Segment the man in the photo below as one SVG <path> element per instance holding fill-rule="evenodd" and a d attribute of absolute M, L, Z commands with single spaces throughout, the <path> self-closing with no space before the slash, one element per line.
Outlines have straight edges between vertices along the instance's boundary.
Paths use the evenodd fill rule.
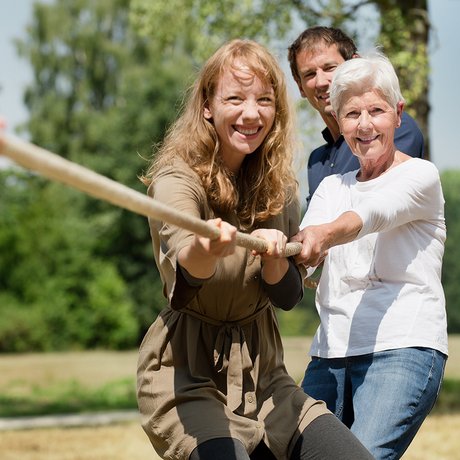
<path fill-rule="evenodd" d="M 326 125 L 322 133 L 326 143 L 313 151 L 309 157 L 308 166 L 308 175 L 309 195 L 306 200 L 308 205 L 314 192 L 323 178 L 332 174 L 340 174 L 359 169 L 359 162 L 353 154 L 339 131 L 338 125 L 332 113 L 329 97 L 329 90 L 335 70 L 342 63 L 347 60 L 358 57 L 357 49 L 354 41 L 339 29 L 318 26 L 307 29 L 293 42 L 288 51 L 288 57 L 292 74 L 299 88 L 302 97 L 306 98 L 310 103 L 320 114 Z M 407 113 L 403 112 L 401 126 L 395 131 L 395 144 L 397 148 L 411 156 L 423 158 L 424 142 L 422 133 L 415 122 Z"/>

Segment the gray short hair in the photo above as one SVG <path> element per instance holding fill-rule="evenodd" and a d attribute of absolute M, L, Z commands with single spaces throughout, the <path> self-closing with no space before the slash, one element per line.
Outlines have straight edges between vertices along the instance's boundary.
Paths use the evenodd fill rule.
<path fill-rule="evenodd" d="M 358 90 L 364 92 L 373 89 L 378 90 L 389 104 L 396 110 L 398 102 L 404 102 L 399 85 L 399 81 L 394 68 L 390 61 L 384 54 L 379 51 L 373 51 L 372 53 L 346 61 L 337 68 L 332 81 L 330 93 L 330 99 L 332 107 L 335 113 L 339 114 L 341 108 L 343 103 L 343 95 L 346 91 L 353 90 Z"/>

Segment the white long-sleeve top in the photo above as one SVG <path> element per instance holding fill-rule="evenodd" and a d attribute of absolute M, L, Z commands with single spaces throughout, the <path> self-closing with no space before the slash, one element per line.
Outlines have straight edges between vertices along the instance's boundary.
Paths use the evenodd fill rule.
<path fill-rule="evenodd" d="M 301 228 L 332 221 L 345 211 L 355 211 L 361 218 L 364 226 L 355 240 L 346 244 L 332 247 L 326 257 L 316 295 L 316 305 L 321 321 L 311 346 L 310 355 L 330 358 L 351 356 L 404 347 L 429 347 L 447 354 L 447 325 L 444 294 L 441 282 L 441 271 L 446 233 L 444 217 L 444 200 L 438 171 L 432 163 L 419 159 L 411 159 L 364 183 L 356 180 L 357 171 L 326 177 L 319 186 L 302 221 Z"/>

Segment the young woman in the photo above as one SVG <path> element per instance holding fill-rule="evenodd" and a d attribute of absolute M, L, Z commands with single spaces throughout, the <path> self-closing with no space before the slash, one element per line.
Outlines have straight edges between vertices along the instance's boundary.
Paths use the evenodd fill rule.
<path fill-rule="evenodd" d="M 272 55 L 263 47 L 251 41 L 235 40 L 224 45 L 208 60 L 193 87 L 183 112 L 169 132 L 144 178 L 151 196 L 181 211 L 211 222 L 221 230 L 221 237 L 212 241 L 166 223 L 150 222 L 155 259 L 161 275 L 168 304 L 150 328 L 141 346 L 138 370 L 138 398 L 144 429 L 158 454 L 166 459 L 311 459 L 367 459 L 371 457 L 348 430 L 319 402 L 306 395 L 289 376 L 283 363 L 283 349 L 273 306 L 291 309 L 302 297 L 302 280 L 296 264 L 282 255 L 287 239 L 298 231 L 299 217 L 295 178 L 291 169 L 292 149 L 291 119 L 283 73 Z M 267 240 L 271 249 L 263 254 L 256 254 L 235 245 L 236 228 Z"/>

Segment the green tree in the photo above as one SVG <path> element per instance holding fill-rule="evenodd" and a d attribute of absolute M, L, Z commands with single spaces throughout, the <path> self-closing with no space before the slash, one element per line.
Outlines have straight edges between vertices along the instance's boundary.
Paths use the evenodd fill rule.
<path fill-rule="evenodd" d="M 458 262 L 460 257 L 459 253 L 460 229 L 460 171 L 445 171 L 441 176 L 445 201 L 445 213 L 447 232 L 447 237 L 443 265 L 442 280 L 446 298 L 446 304 L 448 315 L 448 333 L 460 333 L 460 266 Z"/>
<path fill-rule="evenodd" d="M 25 39 L 17 40 L 18 53 L 32 64 L 33 81 L 26 91 L 24 99 L 31 115 L 21 130 L 30 136 L 32 142 L 145 193 L 145 189 L 138 178 L 151 155 L 153 145 L 161 140 L 167 127 L 176 116 L 183 92 L 194 72 L 194 67 L 185 55 L 165 56 L 156 41 L 138 35 L 131 29 L 129 18 L 129 0 L 57 0 L 51 4 L 35 3 L 33 16 Z M 55 266 L 75 256 L 78 261 L 83 255 L 96 262 L 87 266 L 87 277 L 80 278 L 77 272 L 67 273 L 66 281 L 77 292 L 83 291 L 93 302 L 85 304 L 88 314 L 97 315 L 92 309 L 95 303 L 101 308 L 108 307 L 111 296 L 124 296 L 127 289 L 127 301 L 134 306 L 138 340 L 164 304 L 160 282 L 153 258 L 148 226 L 145 218 L 82 195 L 77 208 L 70 210 L 79 231 L 72 232 L 72 245 L 50 245 L 49 257 Z M 55 185 L 45 180 L 33 185 L 35 194 L 67 194 L 56 190 Z M 48 241 L 43 232 L 49 231 L 33 222 L 37 230 L 28 237 Z M 52 284 L 59 276 L 60 270 L 44 272 Z M 2 292 L 8 296 L 14 290 L 9 279 Z M 48 200 L 43 202 L 40 210 L 46 219 Z M 23 300 L 30 305 L 38 298 L 31 296 Z M 29 270 L 27 259 L 20 259 L 24 270 Z M 82 345 L 93 346 L 92 342 L 82 337 Z M 89 324 L 95 325 L 95 318 L 82 318 Z M 67 220 L 69 209 L 63 207 L 62 214 Z M 98 297 L 97 292 L 104 292 L 104 298 Z M 89 282 L 94 276 L 98 284 Z M 37 213 L 32 219 L 41 219 Z"/>
<path fill-rule="evenodd" d="M 114 264 L 94 255 L 95 236 L 101 230 L 98 222 L 85 220 L 84 201 L 82 195 L 58 184 L 44 185 L 42 179 L 27 173 L 12 171 L 1 171 L 0 178 L 0 286 L 0 351 L 20 351 L 96 347 L 122 348 L 135 346 L 139 328 L 134 313 L 134 306 L 125 283 Z"/>
<path fill-rule="evenodd" d="M 165 48 L 174 51 L 178 46 L 184 47 L 200 62 L 225 40 L 237 37 L 253 38 L 277 49 L 282 41 L 288 39 L 282 51 L 285 60 L 287 44 L 304 28 L 314 25 L 329 25 L 343 28 L 356 38 L 359 44 L 363 29 L 375 31 L 371 38 L 381 45 L 396 67 L 407 102 L 407 108 L 418 121 L 426 139 L 426 155 L 429 159 L 428 118 L 429 114 L 428 93 L 429 62 L 427 53 L 430 27 L 426 0 L 329 0 L 314 2 L 303 0 L 247 0 L 243 2 L 234 0 L 219 2 L 212 0 L 171 0 L 167 2 L 152 2 L 148 0 L 131 0 L 131 10 L 133 19 L 139 31 L 160 41 Z M 369 27 L 368 23 L 373 23 L 374 27 Z"/>
<path fill-rule="evenodd" d="M 403 2 L 392 0 L 380 0 L 375 2 L 380 14 L 380 29 L 379 41 L 388 53 L 397 71 L 400 80 L 403 93 L 408 103 L 407 110 L 416 118 L 425 138 L 425 157 L 430 159 L 429 121 L 429 75 L 430 71 L 428 51 L 430 24 L 427 7 L 427 0 L 407 0 Z"/>

